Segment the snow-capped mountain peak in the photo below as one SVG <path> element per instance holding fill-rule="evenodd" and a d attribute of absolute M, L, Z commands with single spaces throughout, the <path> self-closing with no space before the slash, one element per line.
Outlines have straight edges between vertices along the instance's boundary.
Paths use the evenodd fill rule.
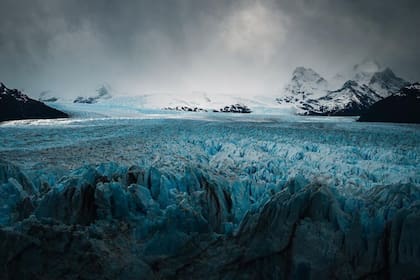
<path fill-rule="evenodd" d="M 333 77 L 331 84 L 310 68 L 299 67 L 294 70 L 291 81 L 287 84 L 283 92 L 283 95 L 276 99 L 278 103 L 292 105 L 298 114 L 337 115 L 357 115 L 363 112 L 374 103 L 395 93 L 408 84 L 408 82 L 394 74 L 390 68 L 382 68 L 377 62 L 370 60 L 366 60 L 361 63 L 355 65 L 352 70 L 348 75 L 338 74 Z"/>
<path fill-rule="evenodd" d="M 341 89 L 349 88 L 352 89 L 354 87 L 360 86 L 359 85 L 356 81 L 352 80 L 347 80 L 349 81 L 346 81 L 343 85 Z"/>
<path fill-rule="evenodd" d="M 408 84 L 400 89 L 399 91 L 393 94 L 393 96 L 408 96 L 414 94 L 415 94 L 420 97 L 420 83 L 418 82 L 414 82 L 416 83 Z"/>
<path fill-rule="evenodd" d="M 364 72 L 365 73 L 373 73 L 377 72 L 381 70 L 381 67 L 379 63 L 374 60 L 366 59 L 363 61 L 353 66 L 353 71 L 356 73 Z"/>
<path fill-rule="evenodd" d="M 375 73 L 383 70 L 381 66 L 376 61 L 372 60 L 365 60 L 360 63 L 355 65 L 354 64 L 352 71 L 350 75 L 350 79 L 355 81 L 359 83 L 360 84 L 369 84 L 370 81 L 372 77 Z"/>
<path fill-rule="evenodd" d="M 17 101 L 26 103 L 27 102 L 29 101 L 29 97 L 25 94 L 16 89 L 10 89 L 6 87 L 3 83 L 0 83 L 0 99 L 2 99 L 2 95 L 3 96 L 7 95 L 13 98 Z"/>
<path fill-rule="evenodd" d="M 328 83 L 325 79 L 312 69 L 303 67 L 297 67 L 293 72 L 292 77 L 289 83 L 285 86 L 282 97 L 277 98 L 277 102 L 281 104 L 293 103 L 296 104 L 302 103 L 305 100 L 318 98 L 325 95 L 329 87 Z"/>
<path fill-rule="evenodd" d="M 348 80 L 350 81 L 345 82 L 342 88 L 338 89 L 339 90 L 332 91 L 325 97 L 327 98 L 336 95 L 337 99 L 340 99 L 344 101 L 352 101 L 350 100 L 359 101 L 364 104 L 364 100 L 369 100 L 369 104 L 377 101 L 382 98 L 366 84 L 360 84 L 352 80 Z"/>
<path fill-rule="evenodd" d="M 349 69 L 343 71 L 336 74 L 330 79 L 330 83 L 333 85 L 334 89 L 339 89 L 346 81 L 351 80 L 355 81 L 360 84 L 368 84 L 374 73 L 378 72 L 383 70 L 381 66 L 377 61 L 366 59 L 361 62 L 355 65 Z"/>
<path fill-rule="evenodd" d="M 374 73 L 371 78 L 369 82 L 369 87 L 375 91 L 379 95 L 383 98 L 385 98 L 399 91 L 403 87 L 409 84 L 408 82 L 401 78 L 396 76 L 390 68 L 386 68 L 385 70 L 378 72 Z"/>
<path fill-rule="evenodd" d="M 84 97 L 80 96 L 76 98 L 73 102 L 76 103 L 83 103 L 90 104 L 98 102 L 98 100 L 104 100 L 109 99 L 113 96 L 110 93 L 111 89 L 109 85 L 103 85 L 96 90 L 97 94 L 94 96 L 88 97 Z"/>
<path fill-rule="evenodd" d="M 297 86 L 301 88 L 301 89 L 308 85 L 314 87 L 316 84 L 316 87 L 326 88 L 328 86 L 328 82 L 316 72 L 313 69 L 309 68 L 301 67 L 297 67 L 294 71 L 292 75 L 292 83 Z"/>
<path fill-rule="evenodd" d="M 331 91 L 325 96 L 313 101 L 311 105 L 307 107 L 310 113 L 322 115 L 358 115 L 375 102 L 381 99 L 376 93 L 365 84 L 360 84 L 353 80 L 349 80 L 338 90 Z"/>
<path fill-rule="evenodd" d="M 299 78 L 302 79 L 309 79 L 313 81 L 323 80 L 323 78 L 316 72 L 311 68 L 308 68 L 300 66 L 301 67 L 296 67 L 292 75 L 294 80 L 295 79 Z"/>
<path fill-rule="evenodd" d="M 413 90 L 419 90 L 420 92 L 420 83 L 418 82 L 411 84 L 405 87 L 405 88 Z"/>

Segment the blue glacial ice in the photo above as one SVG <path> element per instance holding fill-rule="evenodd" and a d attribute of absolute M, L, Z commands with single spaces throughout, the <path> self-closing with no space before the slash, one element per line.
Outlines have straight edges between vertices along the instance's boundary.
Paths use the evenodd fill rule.
<path fill-rule="evenodd" d="M 96 279 L 99 274 L 107 278 L 134 279 L 175 278 L 179 279 L 344 278 L 396 279 L 420 277 L 420 241 L 417 237 L 420 227 L 420 128 L 416 125 L 368 124 L 308 118 L 298 122 L 274 117 L 249 118 L 241 121 L 217 116 L 217 119 L 108 119 L 16 122 L 0 126 L 0 204 L 0 261 L 9 264 L 0 268 L 0 275 L 11 278 L 70 278 Z"/>

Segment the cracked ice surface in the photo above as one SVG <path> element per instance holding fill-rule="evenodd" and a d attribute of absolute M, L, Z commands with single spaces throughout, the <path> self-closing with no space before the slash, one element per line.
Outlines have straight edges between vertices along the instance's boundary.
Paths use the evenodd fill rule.
<path fill-rule="evenodd" d="M 256 207 L 268 199 L 270 193 L 280 190 L 292 178 L 302 178 L 310 182 L 316 181 L 338 190 L 344 195 L 357 195 L 374 186 L 409 183 L 420 184 L 420 131 L 417 126 L 401 125 L 365 124 L 349 122 L 292 122 L 282 122 L 278 119 L 266 119 L 240 122 L 227 118 L 223 121 L 192 120 L 184 119 L 100 119 L 44 123 L 30 122 L 1 128 L 1 138 L 0 158 L 18 164 L 38 185 L 46 181 L 50 186 L 68 172 L 84 165 L 114 162 L 127 167 L 134 165 L 156 168 L 179 177 L 188 169 L 199 169 L 226 183 L 234 194 L 234 203 L 238 206 L 235 221 L 239 221 L 252 204 Z"/>
<path fill-rule="evenodd" d="M 101 275 L 113 279 L 207 278 L 211 279 L 312 278 L 356 278 L 371 277 L 400 279 L 403 271 L 407 277 L 419 277 L 420 245 L 417 235 L 420 228 L 420 130 L 418 125 L 398 125 L 352 122 L 347 119 L 305 118 L 284 121 L 281 117 L 218 116 L 214 118 L 184 119 L 180 118 L 154 119 L 95 119 L 12 122 L 0 126 L 0 226 L 0 261 L 7 261 L 8 265 L 0 268 L 0 278 L 13 272 L 15 278 L 41 277 L 52 279 L 61 277 L 94 279 Z"/>
<path fill-rule="evenodd" d="M 2 126 L 0 130 L 0 158 L 16 163 L 29 173 L 36 175 L 34 171 L 63 170 L 75 169 L 85 164 L 96 164 L 113 161 L 128 166 L 134 164 L 178 172 L 188 167 L 198 167 L 213 174 L 220 175 L 231 181 L 237 180 L 264 188 L 281 184 L 299 174 L 310 180 L 316 179 L 345 191 L 369 188 L 376 185 L 399 183 L 420 183 L 420 146 L 418 142 L 420 131 L 417 125 L 396 125 L 326 122 L 283 122 L 271 119 L 255 122 L 185 120 L 181 119 L 133 119 L 97 119 L 89 121 L 58 122 L 54 125 L 39 125 L 23 124 L 15 126 Z"/>

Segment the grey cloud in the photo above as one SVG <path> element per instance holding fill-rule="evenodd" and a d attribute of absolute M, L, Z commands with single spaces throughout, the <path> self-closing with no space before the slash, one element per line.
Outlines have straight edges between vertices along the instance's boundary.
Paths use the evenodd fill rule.
<path fill-rule="evenodd" d="M 2 0 L 2 15 L 0 19 L 0 79 L 13 86 L 26 89 L 34 93 L 50 90 L 56 94 L 75 95 L 87 93 L 106 81 L 121 92 L 132 93 L 164 91 L 227 91 L 269 93 L 279 89 L 295 66 L 304 65 L 309 66 L 328 76 L 365 58 L 372 58 L 392 67 L 399 75 L 412 80 L 420 80 L 420 36 L 417 36 L 420 20 L 416 13 L 420 7 L 420 2 L 408 0 L 398 1 L 382 0 L 354 1 L 310 0 L 287 1 L 283 0 L 226 0 L 122 1 L 100 0 L 83 1 L 45 0 Z"/>

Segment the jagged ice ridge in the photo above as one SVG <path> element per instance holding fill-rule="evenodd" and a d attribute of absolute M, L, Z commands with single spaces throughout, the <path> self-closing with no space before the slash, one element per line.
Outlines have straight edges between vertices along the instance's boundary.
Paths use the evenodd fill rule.
<path fill-rule="evenodd" d="M 325 122 L 294 123 L 267 119 L 262 122 L 167 120 L 122 120 L 104 119 L 43 126 L 35 122 L 1 127 L 6 144 L 0 148 L 1 163 L 0 169 L 1 211 L 1 261 L 9 265 L 0 271 L 1 275 L 23 278 L 33 275 L 46 278 L 73 277 L 95 278 L 99 275 L 121 279 L 194 278 L 227 279 L 273 277 L 285 278 L 328 277 L 352 278 L 357 277 L 419 277 L 420 243 L 416 237 L 420 226 L 419 189 L 420 148 L 417 142 L 419 132 L 416 126 Z M 41 130 L 55 136 L 48 141 L 35 137 Z"/>

